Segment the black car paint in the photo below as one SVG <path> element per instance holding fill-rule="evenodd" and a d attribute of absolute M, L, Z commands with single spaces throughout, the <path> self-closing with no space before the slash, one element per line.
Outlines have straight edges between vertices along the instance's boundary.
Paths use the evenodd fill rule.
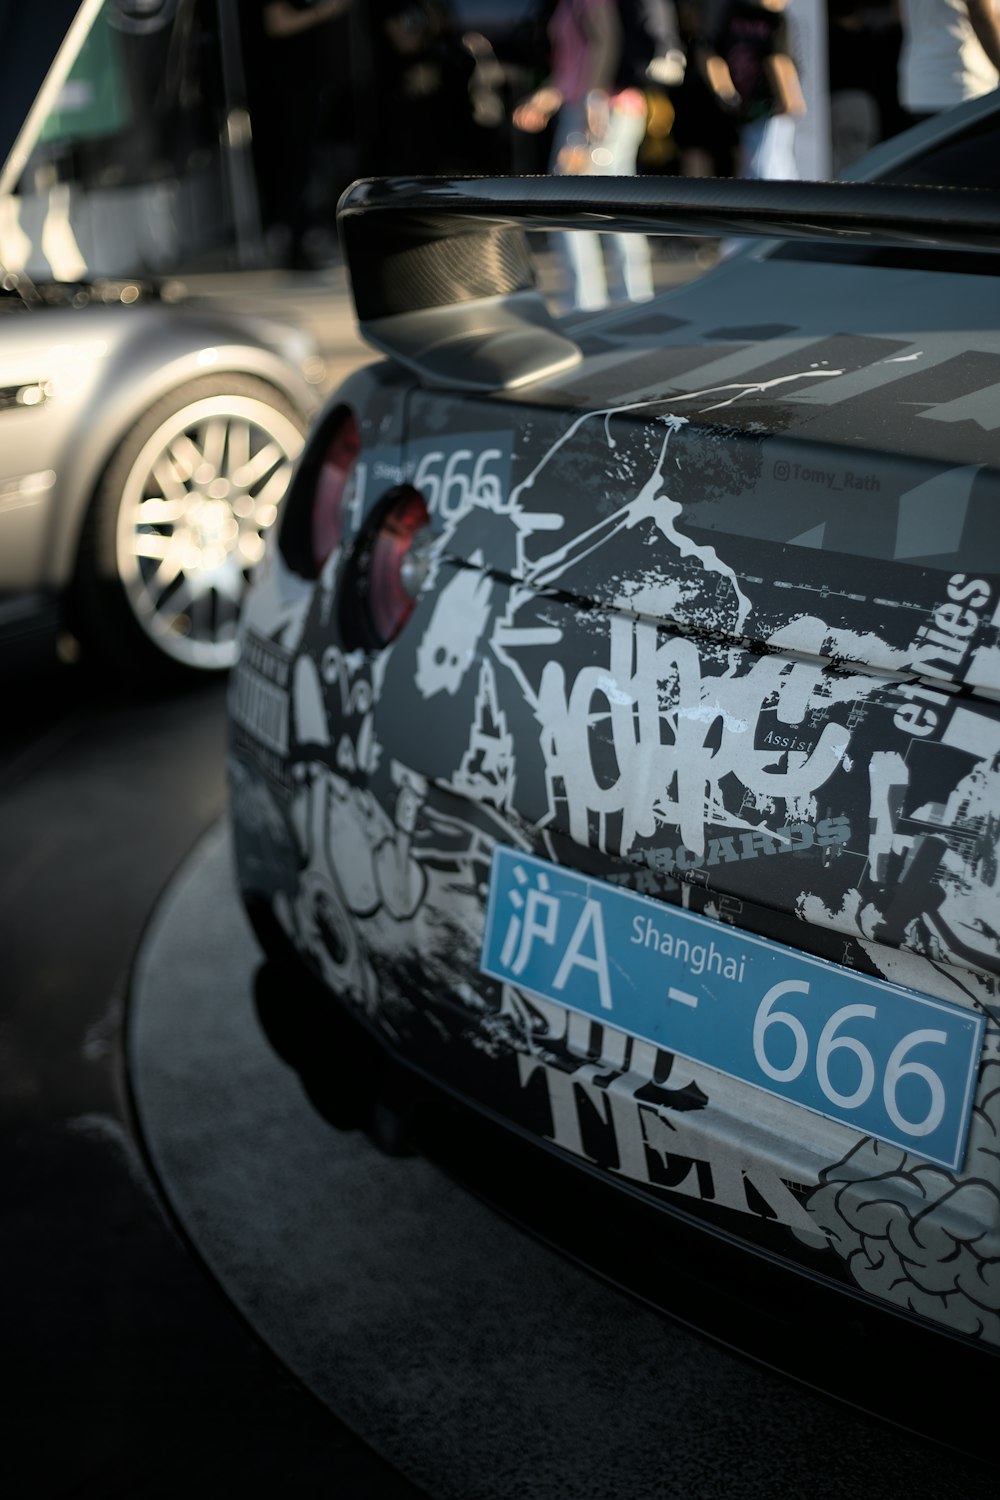
<path fill-rule="evenodd" d="M 684 292 L 646 308 L 559 324 L 582 352 L 579 364 L 536 384 L 477 396 L 444 390 L 440 364 L 417 384 L 391 364 L 357 376 L 336 399 L 357 408 L 367 469 L 353 500 L 349 539 L 313 588 L 303 590 L 280 557 L 247 615 L 247 659 L 233 683 L 232 779 L 238 862 L 244 894 L 394 1057 L 469 1105 L 657 1208 L 665 1240 L 674 1216 L 805 1273 L 790 1300 L 817 1283 L 851 1289 L 858 1308 L 893 1307 L 901 1321 L 988 1348 L 995 1340 L 997 1074 L 996 778 L 1000 764 L 995 391 L 1000 332 L 981 277 L 948 270 L 948 299 L 926 265 L 819 269 L 763 253 L 724 266 Z M 666 1052 L 489 980 L 478 966 L 490 853 L 498 842 L 987 1014 L 987 1038 L 966 1163 L 956 1176 L 887 1144 L 792 1125 L 777 1157 L 753 1099 Z M 393 485 L 429 489 L 437 539 L 434 566 L 408 626 L 384 653 L 365 652 L 352 631 L 352 542 Z M 300 471 L 309 474 L 326 441 L 327 413 Z M 267 743 L 257 700 L 265 682 L 272 736 Z"/>

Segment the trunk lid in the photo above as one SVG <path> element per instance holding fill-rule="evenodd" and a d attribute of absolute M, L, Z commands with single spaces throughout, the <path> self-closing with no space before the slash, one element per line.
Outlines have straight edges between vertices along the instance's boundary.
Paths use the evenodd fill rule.
<path fill-rule="evenodd" d="M 708 886 L 722 912 L 781 937 L 837 958 L 836 932 L 872 950 L 903 949 L 977 970 L 1000 970 L 1000 916 L 996 887 L 1000 792 L 1000 570 L 997 557 L 998 446 L 988 388 L 1000 354 L 995 330 L 972 339 L 936 327 L 906 337 L 808 332 L 792 341 L 693 340 L 691 317 L 652 355 L 627 348 L 635 325 L 625 316 L 590 328 L 590 360 L 577 384 L 546 388 L 535 403 L 413 395 L 406 472 L 429 496 L 441 535 L 439 577 L 387 663 L 386 701 L 400 726 L 433 708 L 437 735 L 420 748 L 425 774 L 541 828 L 561 857 L 676 899 L 686 883 Z M 803 282 L 818 268 L 791 267 Z"/>

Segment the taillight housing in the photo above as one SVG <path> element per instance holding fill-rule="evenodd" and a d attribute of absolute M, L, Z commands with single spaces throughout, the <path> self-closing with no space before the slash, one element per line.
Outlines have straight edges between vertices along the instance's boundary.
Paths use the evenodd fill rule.
<path fill-rule="evenodd" d="M 430 567 L 433 536 L 428 508 L 421 494 L 410 485 L 398 485 L 370 509 L 358 534 L 348 537 L 337 581 L 341 633 L 348 648 L 380 649 L 395 639 L 410 617 Z M 279 544 L 287 565 L 302 576 L 315 579 L 358 519 L 350 514 L 354 500 L 361 453 L 360 425 L 354 412 L 345 404 L 332 412 L 306 466 L 300 471 L 286 507 Z"/>
<path fill-rule="evenodd" d="M 297 471 L 282 509 L 278 546 L 287 566 L 303 578 L 315 579 L 343 538 L 354 491 L 361 446 L 360 428 L 356 415 L 347 405 L 341 404 L 327 418 Z"/>
<path fill-rule="evenodd" d="M 350 623 L 345 619 L 345 635 L 360 637 L 360 643 L 370 648 L 382 648 L 396 638 L 413 613 L 419 593 L 428 573 L 433 536 L 428 508 L 421 494 L 410 486 L 401 486 L 390 493 L 375 513 L 355 549 L 350 570 L 350 582 L 346 580 L 341 602 L 350 610 Z"/>
<path fill-rule="evenodd" d="M 359 428 L 354 412 L 345 407 L 332 428 L 315 481 L 311 517 L 311 557 L 314 573 L 318 574 L 329 556 L 339 544 L 343 535 L 345 502 L 361 447 Z"/>

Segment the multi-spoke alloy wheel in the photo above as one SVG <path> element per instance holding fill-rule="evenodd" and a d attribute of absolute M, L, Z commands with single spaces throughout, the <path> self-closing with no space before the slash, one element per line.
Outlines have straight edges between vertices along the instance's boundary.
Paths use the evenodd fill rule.
<path fill-rule="evenodd" d="M 263 555 L 265 533 L 275 520 L 303 439 L 303 419 L 270 387 L 248 377 L 211 377 L 182 388 L 171 400 L 159 403 L 125 441 L 108 470 L 96 502 L 94 528 L 101 588 L 112 571 L 119 597 L 127 606 L 133 646 L 151 645 L 174 663 L 201 670 L 225 670 L 235 659 L 237 617 L 250 570 Z"/>

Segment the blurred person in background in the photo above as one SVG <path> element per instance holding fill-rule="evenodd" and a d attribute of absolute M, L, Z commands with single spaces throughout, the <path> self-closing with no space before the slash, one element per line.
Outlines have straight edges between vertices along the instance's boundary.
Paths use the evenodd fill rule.
<path fill-rule="evenodd" d="M 791 53 L 788 24 L 784 12 L 789 0 L 730 0 L 716 12 L 703 33 L 698 58 L 709 84 L 722 107 L 731 113 L 738 126 L 740 146 L 738 176 L 749 179 L 795 179 L 799 176 L 794 154 L 795 127 L 806 109 L 798 74 Z"/>
<path fill-rule="evenodd" d="M 687 177 L 735 176 L 739 139 L 736 122 L 731 111 L 723 109 L 699 62 L 699 45 L 702 33 L 711 22 L 705 5 L 697 0 L 680 0 L 677 11 L 681 43 L 687 57 L 687 64 L 676 98 L 676 116 L 673 131 L 680 155 L 681 173 Z"/>
<path fill-rule="evenodd" d="M 978 97 L 995 89 L 1000 78 L 1000 5 L 997 0 L 900 0 L 903 37 L 899 69 L 899 98 L 911 124 L 971 98 Z"/>
<path fill-rule="evenodd" d="M 507 107 L 507 73 L 490 40 L 480 32 L 470 31 L 463 34 L 461 43 L 472 59 L 473 69 L 467 86 L 473 126 L 479 134 L 481 150 L 477 154 L 476 170 L 494 174 L 502 174 L 509 169 L 509 141 L 507 135 L 508 112 Z"/>
<path fill-rule="evenodd" d="M 869 8 L 864 0 L 827 0 L 828 19 L 827 38 L 827 60 L 830 108 L 831 170 L 835 176 L 852 162 L 858 159 L 882 138 L 878 69 L 882 59 L 871 45 L 867 22 Z"/>
<path fill-rule="evenodd" d="M 623 55 L 629 74 L 618 81 L 644 90 L 647 111 L 646 132 L 639 150 L 637 171 L 644 175 L 674 174 L 680 169 L 680 151 L 674 135 L 677 99 L 686 72 L 686 54 L 682 44 L 676 0 L 633 0 L 619 5 L 624 30 Z"/>
<path fill-rule="evenodd" d="M 558 0 L 548 24 L 551 74 L 545 82 L 513 110 L 514 127 L 536 135 L 556 121 L 549 170 L 560 175 L 635 175 L 639 147 L 647 130 L 645 93 L 628 78 L 638 63 L 625 51 L 626 29 L 617 0 Z M 592 311 L 609 305 L 609 283 L 599 234 L 588 231 L 573 231 L 552 237 L 566 276 L 566 298 L 570 307 Z M 653 296 L 648 243 L 643 235 L 607 235 L 611 273 L 611 297 L 639 301 Z M 641 34 L 640 16 L 628 14 L 628 35 L 633 39 Z M 621 0 L 621 4 L 637 5 L 639 0 Z"/>
<path fill-rule="evenodd" d="M 260 0 L 240 6 L 248 61 L 248 97 L 257 188 L 267 250 L 273 263 L 301 269 L 311 268 L 326 259 L 334 238 L 332 218 L 336 200 L 324 202 L 323 179 L 329 175 L 324 150 L 329 141 L 352 134 L 350 74 L 348 65 L 347 18 L 353 0 Z"/>
<path fill-rule="evenodd" d="M 374 32 L 371 79 L 374 141 L 372 169 L 377 173 L 412 175 L 460 173 L 475 171 L 481 162 L 480 127 L 474 119 L 472 90 L 478 62 L 455 28 L 450 8 L 443 0 L 365 0 L 365 11 Z"/>

